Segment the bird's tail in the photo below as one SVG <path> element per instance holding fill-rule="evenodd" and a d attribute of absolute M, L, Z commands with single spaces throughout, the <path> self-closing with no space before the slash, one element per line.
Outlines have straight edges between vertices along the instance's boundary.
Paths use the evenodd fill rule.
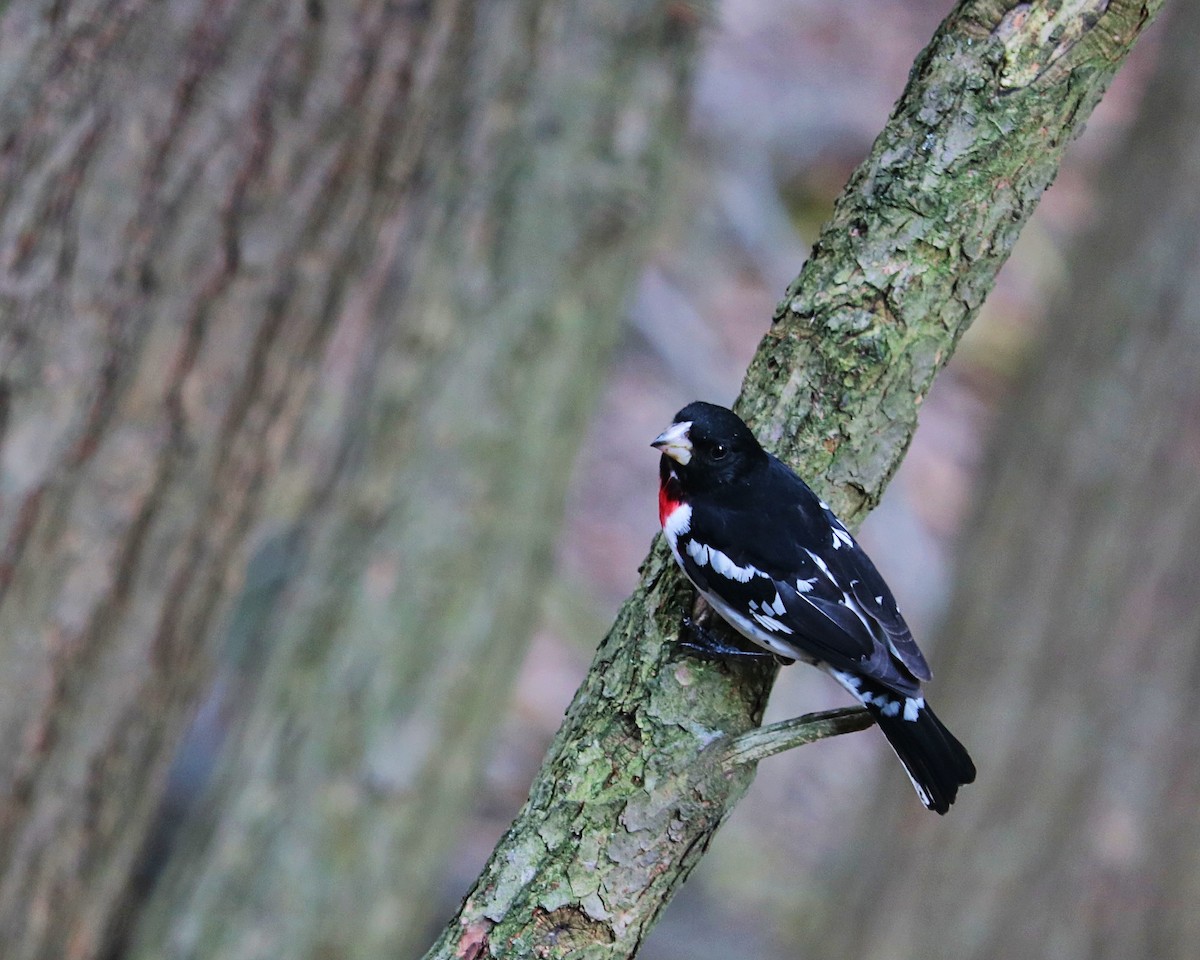
<path fill-rule="evenodd" d="M 900 759 L 922 802 L 927 808 L 944 815 L 955 800 L 959 787 L 975 781 L 976 769 L 968 753 L 919 696 L 907 697 L 866 680 L 856 692 Z"/>

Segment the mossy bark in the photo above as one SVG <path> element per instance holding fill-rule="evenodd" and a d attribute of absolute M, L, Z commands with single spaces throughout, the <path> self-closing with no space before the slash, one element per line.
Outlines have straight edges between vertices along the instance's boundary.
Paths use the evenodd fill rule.
<path fill-rule="evenodd" d="M 436 851 L 447 839 L 537 610 L 571 458 L 647 239 L 682 122 L 696 23 L 693 11 L 636 2 L 367 2 L 50 0 L 0 6 L 0 492 L 0 953 L 12 960 L 106 956 L 132 903 L 178 736 L 227 645 L 258 686 L 235 688 L 257 704 L 223 774 L 216 844 L 189 833 L 178 882 L 165 889 L 141 936 L 150 955 L 359 955 L 421 929 Z"/>
<path fill-rule="evenodd" d="M 1159 2 L 1012 3 L 975 0 L 958 5 L 914 65 L 908 86 L 868 158 L 853 176 L 803 270 L 789 289 L 747 373 L 738 407 L 766 442 L 810 478 L 845 519 L 856 523 L 878 499 L 910 440 L 922 398 L 976 312 L 1062 157 Z M 775 671 L 764 667 L 699 662 L 679 653 L 672 645 L 693 598 L 660 542 L 643 566 L 641 583 L 604 639 L 523 808 L 428 957 L 631 957 L 669 898 L 701 857 L 717 828 L 752 780 L 753 764 L 706 763 L 759 722 Z"/>

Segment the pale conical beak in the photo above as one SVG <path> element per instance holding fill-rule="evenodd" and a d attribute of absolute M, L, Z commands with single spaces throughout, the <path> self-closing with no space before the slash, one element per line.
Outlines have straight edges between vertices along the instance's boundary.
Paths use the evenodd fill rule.
<path fill-rule="evenodd" d="M 686 465 L 690 462 L 693 448 L 689 435 L 689 431 L 692 425 L 691 421 L 685 421 L 674 424 L 652 441 L 651 446 L 658 449 L 665 455 L 674 460 L 681 465 Z"/>

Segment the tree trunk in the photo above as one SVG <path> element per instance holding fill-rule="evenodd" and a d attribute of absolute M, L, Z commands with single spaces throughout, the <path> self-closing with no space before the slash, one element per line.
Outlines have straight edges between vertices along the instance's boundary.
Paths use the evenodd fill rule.
<path fill-rule="evenodd" d="M 1200 680 L 1200 606 L 1195 589 L 1196 545 L 1200 540 L 1200 132 L 1200 5 L 1174 4 L 1158 70 L 1145 95 L 1143 112 L 1110 167 L 1094 232 L 1079 241 L 1070 282 L 1053 308 L 1042 353 L 1007 411 L 964 551 L 961 574 L 940 640 L 939 701 L 952 711 L 979 760 L 981 783 L 960 808 L 954 833 L 936 836 L 879 798 L 858 841 L 870 862 L 848 863 L 828 899 L 859 922 L 818 924 L 805 939 L 844 956 L 985 958 L 1048 956 L 1061 960 L 1194 957 L 1200 949 L 1200 852 L 1200 769 L 1194 746 L 1200 736 L 1195 693 Z"/>
<path fill-rule="evenodd" d="M 810 476 L 843 516 L 856 521 L 876 501 L 908 442 L 922 397 L 981 303 L 1021 229 L 1055 172 L 1065 145 L 1082 124 L 1158 3 L 1119 2 L 1057 6 L 968 1 L 959 5 L 915 64 L 908 88 L 866 161 L 845 191 L 803 271 L 789 290 L 744 382 L 740 407 L 771 446 Z M 737 762 L 738 745 L 760 717 L 774 671 L 759 667 L 698 662 L 675 652 L 671 643 L 692 596 L 660 543 L 643 567 L 643 579 L 603 643 L 521 811 L 428 958 L 632 956 L 659 912 L 699 859 L 721 821 L 749 784 L 754 764 Z"/>
<path fill-rule="evenodd" d="M 528 0 L 495 5 L 452 0 L 421 4 L 80 2 L 8 6 L 0 23 L 0 268 L 3 513 L 0 541 L 0 932 L 6 958 L 93 958 L 110 950 L 153 826 L 175 741 L 225 642 L 262 670 L 257 707 L 223 779 L 217 841 L 205 848 L 200 830 L 184 849 L 202 868 L 191 882 L 181 868 L 142 939 L 150 945 L 171 918 L 181 945 L 232 957 L 256 942 L 295 956 L 386 941 L 413 918 L 376 891 L 411 897 L 424 863 L 397 854 L 415 836 L 430 851 L 444 839 L 531 622 L 572 452 L 563 440 L 578 434 L 653 212 L 679 124 L 693 21 L 628 1 L 594 10 Z"/>

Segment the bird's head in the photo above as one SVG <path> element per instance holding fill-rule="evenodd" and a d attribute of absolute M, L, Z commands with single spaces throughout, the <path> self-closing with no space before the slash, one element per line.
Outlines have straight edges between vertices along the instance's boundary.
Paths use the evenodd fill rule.
<path fill-rule="evenodd" d="M 671 426 L 650 444 L 663 453 L 664 478 L 668 470 L 677 476 L 683 489 L 694 494 L 737 482 L 767 460 L 767 455 L 745 423 L 729 409 L 697 400 L 677 413 Z"/>

